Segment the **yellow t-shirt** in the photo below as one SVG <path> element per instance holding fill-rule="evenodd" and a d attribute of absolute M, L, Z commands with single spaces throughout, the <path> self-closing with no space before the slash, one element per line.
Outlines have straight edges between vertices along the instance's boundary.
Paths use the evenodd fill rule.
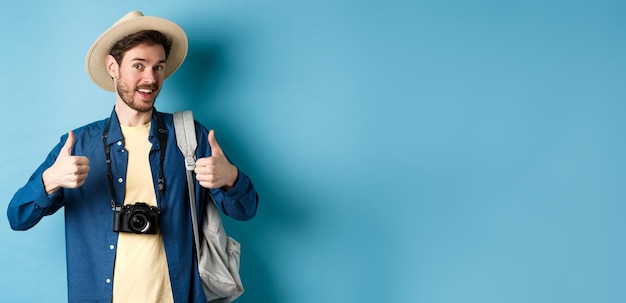
<path fill-rule="evenodd" d="M 173 302 L 173 297 L 162 236 L 159 230 L 159 234 L 137 234 L 125 232 L 119 232 L 114 272 L 113 302 L 117 303 L 124 302 Z M 126 188 L 124 204 L 133 204 L 137 202 L 143 202 L 153 206 L 157 206 L 153 180 L 149 162 L 149 155 L 152 145 L 148 140 L 150 128 L 150 124 L 136 127 L 121 126 L 125 141 L 125 148 L 128 153 L 128 165 L 126 179 Z"/>

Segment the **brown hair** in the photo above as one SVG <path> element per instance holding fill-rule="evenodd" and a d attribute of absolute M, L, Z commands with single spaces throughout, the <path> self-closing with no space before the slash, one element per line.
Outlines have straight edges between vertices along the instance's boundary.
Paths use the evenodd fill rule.
<path fill-rule="evenodd" d="M 118 64 L 122 61 L 125 52 L 140 44 L 155 45 L 162 45 L 165 51 L 166 60 L 169 55 L 170 50 L 172 45 L 172 41 L 170 38 L 158 31 L 152 30 L 143 30 L 130 35 L 126 36 L 115 43 L 110 52 L 110 55 L 114 57 Z"/>

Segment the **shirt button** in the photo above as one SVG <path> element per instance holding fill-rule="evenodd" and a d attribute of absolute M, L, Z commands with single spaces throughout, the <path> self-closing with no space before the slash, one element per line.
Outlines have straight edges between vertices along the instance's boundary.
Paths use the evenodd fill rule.
<path fill-rule="evenodd" d="M 117 143 L 118 146 L 121 146 L 122 144 L 121 140 L 120 142 L 119 140 Z"/>
<path fill-rule="evenodd" d="M 109 284 L 111 283 L 111 279 L 106 279 L 106 283 Z"/>
<path fill-rule="evenodd" d="M 123 182 L 123 178 L 118 178 L 117 182 L 118 180 L 118 183 L 122 183 Z"/>
<path fill-rule="evenodd" d="M 116 247 L 115 246 L 111 244 L 109 247 L 111 251 L 112 250 Z"/>

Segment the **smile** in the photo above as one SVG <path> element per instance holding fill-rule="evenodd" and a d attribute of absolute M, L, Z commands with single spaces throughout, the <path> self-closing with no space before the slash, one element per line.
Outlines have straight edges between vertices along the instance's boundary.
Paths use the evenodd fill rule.
<path fill-rule="evenodd" d="M 149 94 L 155 91 L 154 89 L 147 89 L 144 88 L 136 90 L 141 93 L 144 93 Z"/>

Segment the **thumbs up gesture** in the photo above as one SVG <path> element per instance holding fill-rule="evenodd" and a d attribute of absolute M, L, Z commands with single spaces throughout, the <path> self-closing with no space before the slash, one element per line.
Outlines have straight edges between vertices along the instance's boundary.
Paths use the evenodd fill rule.
<path fill-rule="evenodd" d="M 77 188 L 83 185 L 88 175 L 90 168 L 88 158 L 83 156 L 74 156 L 70 154 L 74 143 L 74 135 L 72 131 L 69 131 L 68 137 L 57 158 L 54 164 L 43 173 L 42 177 L 45 189 L 47 194 L 51 194 L 62 188 Z"/>
<path fill-rule="evenodd" d="M 202 187 L 213 189 L 222 187 L 228 190 L 234 186 L 238 176 L 238 169 L 229 162 L 215 138 L 214 130 L 209 130 L 208 138 L 212 153 L 211 157 L 201 158 L 196 161 L 196 169 L 195 167 L 196 178 Z"/>

